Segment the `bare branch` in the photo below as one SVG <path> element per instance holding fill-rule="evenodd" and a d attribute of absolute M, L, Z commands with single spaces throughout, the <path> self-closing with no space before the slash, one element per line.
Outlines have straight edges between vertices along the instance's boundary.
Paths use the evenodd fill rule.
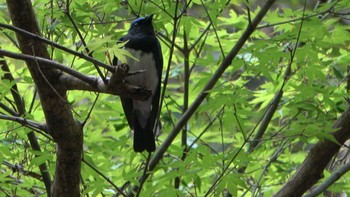
<path fill-rule="evenodd" d="M 327 179 L 318 186 L 315 188 L 311 190 L 311 192 L 306 195 L 302 196 L 305 197 L 313 197 L 319 195 L 323 192 L 330 186 L 338 180 L 342 176 L 349 171 L 350 171 L 350 162 L 349 162 L 343 166 L 336 171 L 331 174 L 328 179 Z"/>
<path fill-rule="evenodd" d="M 38 129 L 46 132 L 47 133 L 48 133 L 48 129 L 46 125 L 33 121 L 23 118 L 14 116 L 10 116 L 2 114 L 0 114 L 0 119 L 13 121 L 18 123 L 22 125 L 27 127 L 32 128 Z"/>
<path fill-rule="evenodd" d="M 216 39 L 219 46 L 222 57 L 225 58 L 225 55 L 221 42 L 217 32 L 217 27 L 216 29 L 215 25 L 212 25 L 214 33 L 215 33 Z M 211 18 L 208 10 L 203 1 L 204 0 L 200 0 L 203 7 L 205 11 L 210 22 L 210 24 L 213 24 L 213 22 Z"/>
<path fill-rule="evenodd" d="M 39 35 L 37 35 L 27 31 L 20 28 L 5 24 L 0 23 L 0 27 L 12 30 L 21 35 L 30 37 L 31 39 L 38 40 L 49 45 L 57 48 L 71 54 L 97 65 L 106 69 L 111 72 L 113 72 L 114 68 L 113 66 L 108 65 L 93 58 L 84 54 L 73 50 L 58 44 L 47 39 Z"/>
<path fill-rule="evenodd" d="M 32 177 L 40 181 L 41 181 L 41 175 L 34 172 L 29 171 L 25 170 L 24 169 L 22 165 L 17 164 L 13 164 L 9 162 L 5 161 L 2 161 L 2 164 L 6 166 L 12 170 L 14 172 L 18 172 L 24 175 Z"/>
<path fill-rule="evenodd" d="M 106 86 L 101 78 L 93 76 L 86 75 L 64 65 L 54 61 L 40 57 L 16 53 L 11 52 L 0 49 L 0 55 L 23 60 L 34 60 L 41 63 L 51 66 L 56 69 L 57 69 L 62 71 L 70 75 L 61 75 L 59 79 L 62 86 L 60 87 L 69 90 L 82 90 L 113 94 L 122 96 L 126 98 L 133 98 L 143 100 L 148 99 L 150 95 L 150 91 L 146 89 L 126 84 L 123 82 L 124 78 L 128 75 L 128 70 L 122 69 L 118 69 L 119 67 L 114 67 L 112 78 Z M 135 74 L 134 72 L 130 74 Z"/>
<path fill-rule="evenodd" d="M 97 86 L 96 81 L 88 76 L 81 73 L 71 68 L 61 64 L 52 60 L 34 56 L 23 54 L 15 53 L 8 51 L 7 51 L 0 49 L 0 55 L 1 55 L 17 59 L 26 60 L 33 60 L 38 62 L 43 63 L 65 72 L 87 83 L 93 87 L 95 87 Z"/>
<path fill-rule="evenodd" d="M 127 196 L 123 193 L 122 189 L 121 189 L 116 185 L 106 176 L 94 166 L 88 162 L 83 158 L 82 161 L 84 163 L 94 171 L 98 174 L 110 184 L 123 196 L 125 197 Z"/>
<path fill-rule="evenodd" d="M 18 116 L 18 113 L 16 112 L 8 106 L 1 102 L 0 103 L 0 108 L 2 108 L 4 110 L 8 113 L 14 116 Z"/>

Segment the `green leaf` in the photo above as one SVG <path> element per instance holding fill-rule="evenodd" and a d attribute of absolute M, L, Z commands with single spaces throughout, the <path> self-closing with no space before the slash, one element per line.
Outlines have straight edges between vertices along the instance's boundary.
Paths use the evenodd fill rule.
<path fill-rule="evenodd" d="M 122 43 L 118 43 L 116 46 L 109 50 L 112 52 L 110 53 L 117 57 L 119 61 L 123 63 L 127 63 L 127 58 L 130 58 L 134 60 L 139 61 L 137 58 L 133 57 L 131 53 L 128 51 L 122 48 L 128 41 Z"/>

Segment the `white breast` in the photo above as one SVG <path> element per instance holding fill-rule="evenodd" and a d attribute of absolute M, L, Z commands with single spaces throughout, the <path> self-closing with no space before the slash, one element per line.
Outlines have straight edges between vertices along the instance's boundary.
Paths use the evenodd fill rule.
<path fill-rule="evenodd" d="M 129 71 L 136 71 L 145 70 L 145 72 L 135 75 L 127 77 L 126 79 L 130 84 L 146 88 L 152 90 L 152 94 L 154 94 L 154 92 L 157 86 L 158 81 L 158 77 L 154 57 L 152 53 L 144 53 L 140 51 L 142 50 L 137 50 L 126 48 L 137 60 L 134 59 L 129 57 L 127 59 L 127 63 L 129 66 Z"/>
<path fill-rule="evenodd" d="M 129 84 L 141 87 L 143 87 L 152 91 L 152 95 L 149 99 L 145 101 L 133 100 L 133 106 L 138 120 L 142 127 L 145 128 L 152 108 L 152 98 L 154 94 L 158 84 L 158 78 L 155 59 L 152 53 L 144 53 L 139 50 L 137 50 L 126 48 L 133 56 L 136 60 L 132 58 L 127 57 L 127 63 L 129 66 L 129 72 L 144 70 L 144 72 L 142 73 L 127 77 L 126 80 Z"/>

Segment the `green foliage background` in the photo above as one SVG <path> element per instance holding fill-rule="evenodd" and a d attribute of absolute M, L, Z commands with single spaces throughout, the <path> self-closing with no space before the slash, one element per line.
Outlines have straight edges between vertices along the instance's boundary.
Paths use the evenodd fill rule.
<path fill-rule="evenodd" d="M 301 163 L 312 145 L 319 140 L 332 139 L 331 126 L 347 106 L 348 78 L 350 27 L 342 19 L 341 13 L 349 13 L 349 0 L 339 0 L 315 8 L 307 4 L 303 21 L 303 3 L 298 1 L 278 2 L 268 14 L 216 85 L 186 126 L 187 146 L 192 146 L 183 161 L 183 146 L 180 135 L 175 140 L 160 163 L 143 186 L 142 196 L 190 196 L 219 195 L 228 190 L 233 196 L 258 195 L 271 196 L 287 181 Z M 187 5 L 168 0 L 160 1 L 117 1 L 113 0 L 97 1 L 71 1 L 68 11 L 66 2 L 34 0 L 35 11 L 44 36 L 57 43 L 85 53 L 78 35 L 66 13 L 69 12 L 76 23 L 94 57 L 108 63 L 105 52 L 120 54 L 115 42 L 127 32 L 130 23 L 138 12 L 142 16 L 154 13 L 154 25 L 162 45 L 164 60 L 163 80 L 168 76 L 161 114 L 162 132 L 157 141 L 159 147 L 189 104 L 194 100 L 248 25 L 248 13 L 252 19 L 259 10 L 256 2 L 251 3 L 249 13 L 245 1 L 207 1 L 197 0 L 187 1 Z M 138 184 L 137 179 L 143 173 L 139 170 L 147 155 L 133 153 L 132 137 L 117 96 L 100 94 L 84 129 L 84 161 L 82 165 L 82 194 L 92 196 L 103 195 L 110 196 L 118 191 L 101 174 L 120 187 L 127 183 Z M 28 143 L 26 134 L 32 130 L 10 121 L 0 120 L 0 162 L 7 162 L 23 166 L 24 170 L 39 173 L 38 165 L 46 161 L 53 176 L 55 167 L 55 144 L 49 136 L 37 133 L 42 150 L 36 158 Z M 45 122 L 38 98 L 35 93 L 32 79 L 23 61 L 5 58 L 16 80 L 27 109 L 25 118 L 39 122 Z M 2 165 L 0 169 L 0 192 L 10 195 L 27 196 L 34 192 L 38 194 L 45 192 L 43 182 L 34 178 L 11 170 Z M 71 91 L 68 96 L 76 118 L 82 121 L 86 119 L 97 95 L 91 92 Z M 87 74 L 98 75 L 91 64 L 59 50 L 48 46 L 52 59 Z M 263 118 L 279 90 L 283 90 L 283 95 L 259 145 L 250 150 L 250 144 Z M 1 28 L 0 47 L 10 51 L 19 52 L 15 41 L 15 33 Z M 10 94 L 11 83 L 1 79 L 1 101 L 11 107 Z M 345 191 L 350 194 L 349 182 L 350 176 L 346 173 L 329 191 Z M 0 23 L 11 24 L 5 3 L 0 1 Z M 180 188 L 174 189 L 175 177 L 180 177 Z M 291 63 L 291 73 L 286 79 L 285 72 Z M 296 43 L 299 30 L 302 24 L 299 43 Z M 177 16 L 177 20 L 174 28 L 174 20 Z M 296 46 L 296 54 L 292 55 Z"/>

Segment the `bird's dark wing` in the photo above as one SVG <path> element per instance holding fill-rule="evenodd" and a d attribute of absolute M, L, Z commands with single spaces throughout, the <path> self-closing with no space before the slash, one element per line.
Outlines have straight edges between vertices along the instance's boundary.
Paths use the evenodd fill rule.
<path fill-rule="evenodd" d="M 133 122 L 134 122 L 133 111 L 133 104 L 132 99 L 129 99 L 120 97 L 120 98 L 125 115 L 127 119 L 127 121 L 131 129 L 135 128 L 134 127 Z M 118 58 L 115 56 L 114 56 L 112 64 L 115 66 L 119 65 L 118 64 Z"/>
<path fill-rule="evenodd" d="M 120 97 L 122 105 L 125 115 L 127 119 L 127 121 L 131 129 L 134 129 L 134 122 L 133 107 L 133 103 L 132 99 L 127 99 Z"/>
<path fill-rule="evenodd" d="M 159 78 L 159 83 L 161 80 L 162 73 L 163 67 L 163 58 L 162 53 L 161 46 L 158 40 L 156 38 L 156 46 L 153 51 L 155 57 L 157 69 Z"/>
<path fill-rule="evenodd" d="M 155 93 L 153 96 L 152 104 L 152 108 L 151 112 L 148 122 L 153 131 L 154 127 L 154 124 L 157 124 L 156 121 L 159 110 L 159 108 L 160 102 L 159 104 L 160 99 L 161 81 L 162 72 L 163 66 L 163 58 L 160 44 L 158 40 L 156 38 L 156 47 L 153 48 L 153 54 L 155 59 L 158 75 L 158 85 L 156 89 Z"/>
<path fill-rule="evenodd" d="M 118 59 L 115 55 L 112 61 L 113 66 L 117 66 L 118 64 Z"/>

